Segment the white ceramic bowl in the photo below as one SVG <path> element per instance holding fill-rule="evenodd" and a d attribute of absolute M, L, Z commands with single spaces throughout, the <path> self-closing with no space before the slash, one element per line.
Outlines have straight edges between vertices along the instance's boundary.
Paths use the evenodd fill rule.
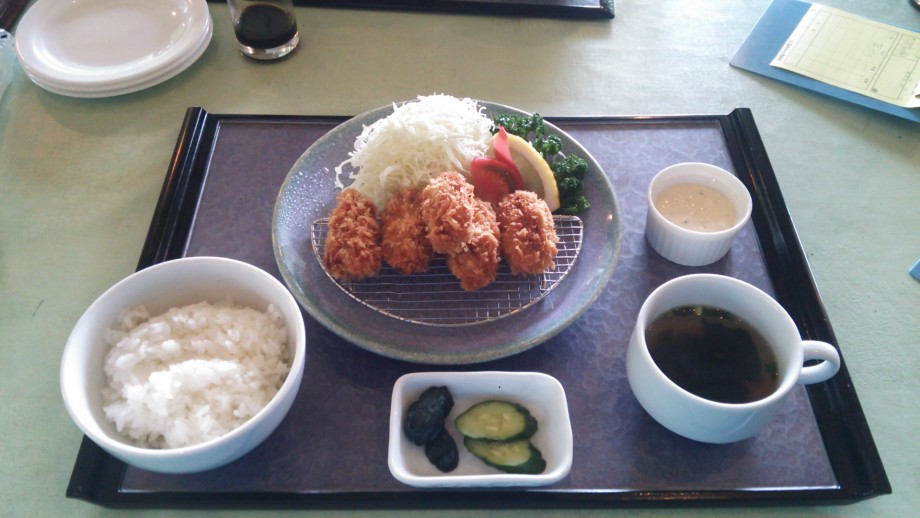
<path fill-rule="evenodd" d="M 701 266 L 713 263 L 726 255 L 737 232 L 749 221 L 752 209 L 752 200 L 747 189 L 736 176 L 718 167 L 703 163 L 680 163 L 665 168 L 654 177 L 650 183 L 647 198 L 646 236 L 652 247 L 661 255 L 670 261 L 687 266 Z M 705 185 L 724 194 L 734 206 L 737 217 L 734 225 L 724 230 L 710 232 L 690 230 L 674 223 L 661 214 L 655 204 L 657 197 L 665 190 L 675 185 L 688 183 Z"/>
<path fill-rule="evenodd" d="M 482 372 L 427 372 L 406 374 L 397 380 L 392 393 L 388 462 L 390 471 L 397 480 L 415 487 L 486 487 L 539 486 L 552 484 L 567 476 L 571 468 L 573 453 L 573 438 L 565 391 L 557 379 L 543 373 L 486 371 Z M 462 437 L 453 424 L 457 416 L 475 404 L 486 399 L 502 399 L 518 403 L 526 407 L 537 420 L 539 428 L 530 440 L 541 452 L 547 464 L 543 473 L 534 475 L 504 473 L 487 465 L 467 451 L 462 442 Z M 453 472 L 443 473 L 433 466 L 425 455 L 423 446 L 416 446 L 407 439 L 402 429 L 403 420 L 409 405 L 431 386 L 447 386 L 456 404 L 445 421 L 445 428 L 452 436 L 457 444 L 460 459 L 458 467 Z"/>
<path fill-rule="evenodd" d="M 283 284 L 259 268 L 236 260 L 216 257 L 191 257 L 161 263 L 132 274 L 110 288 L 91 304 L 76 324 L 64 348 L 60 376 L 63 399 L 69 414 L 83 433 L 108 453 L 131 465 L 152 471 L 167 473 L 190 473 L 215 468 L 241 457 L 262 442 L 280 423 L 292 405 L 302 380 L 306 351 L 304 322 L 299 306 Z M 152 315 L 161 314 L 169 308 L 205 301 L 216 302 L 228 299 L 263 312 L 271 302 L 282 314 L 287 328 L 291 362 L 291 370 L 279 391 L 266 407 L 247 422 L 223 436 L 200 444 L 175 449 L 150 449 L 137 446 L 116 430 L 114 425 L 104 418 L 101 391 L 105 385 L 104 360 L 110 347 L 104 339 L 105 331 L 113 326 L 123 308 L 143 303 Z"/>

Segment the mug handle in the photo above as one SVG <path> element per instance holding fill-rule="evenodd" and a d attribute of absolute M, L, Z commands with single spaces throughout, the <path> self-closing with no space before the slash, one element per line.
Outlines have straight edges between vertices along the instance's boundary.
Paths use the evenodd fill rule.
<path fill-rule="evenodd" d="M 814 366 L 804 366 L 800 374 L 799 383 L 808 384 L 822 382 L 828 379 L 837 373 L 840 367 L 840 358 L 836 349 L 831 345 L 824 342 L 809 340 L 803 340 L 802 343 L 804 355 L 804 361 L 815 360 L 824 360 Z"/>

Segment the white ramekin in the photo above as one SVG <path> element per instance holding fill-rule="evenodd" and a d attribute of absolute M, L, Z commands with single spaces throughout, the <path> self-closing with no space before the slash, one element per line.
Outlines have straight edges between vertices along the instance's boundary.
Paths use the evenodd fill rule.
<path fill-rule="evenodd" d="M 736 176 L 714 165 L 688 162 L 671 165 L 658 173 L 650 183 L 647 196 L 646 236 L 653 249 L 668 260 L 686 266 L 701 266 L 713 263 L 726 255 L 737 232 L 749 221 L 752 209 L 752 199 L 747 189 Z M 666 219 L 656 207 L 654 201 L 662 191 L 672 186 L 685 183 L 701 184 L 717 190 L 727 196 L 736 208 L 737 220 L 733 226 L 724 230 L 712 232 L 695 231 L 684 228 Z"/>

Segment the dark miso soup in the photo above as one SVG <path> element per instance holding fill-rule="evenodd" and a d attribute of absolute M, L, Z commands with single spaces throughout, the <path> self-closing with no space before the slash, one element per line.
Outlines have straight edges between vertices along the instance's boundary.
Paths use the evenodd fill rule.
<path fill-rule="evenodd" d="M 775 354 L 760 333 L 745 321 L 729 312 L 718 308 L 698 305 L 673 308 L 653 321 L 646 331 L 646 340 L 650 354 L 657 365 L 666 376 L 682 388 L 700 397 L 717 402 L 738 404 L 752 402 L 769 396 L 778 386 L 778 370 Z"/>

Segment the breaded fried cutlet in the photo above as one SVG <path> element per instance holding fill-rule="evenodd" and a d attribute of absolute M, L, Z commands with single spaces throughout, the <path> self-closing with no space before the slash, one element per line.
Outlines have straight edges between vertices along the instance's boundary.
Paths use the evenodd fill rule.
<path fill-rule="evenodd" d="M 499 229 L 494 210 L 490 204 L 477 198 L 474 203 L 473 221 L 470 226 L 472 230 L 472 236 L 469 242 L 463 246 L 461 251 L 447 256 L 447 263 L 450 270 L 460 281 L 461 287 L 465 290 L 470 291 L 477 290 L 488 285 L 496 279 L 500 259 L 499 252 Z"/>
<path fill-rule="evenodd" d="M 426 235 L 426 226 L 421 215 L 421 190 L 414 187 L 407 187 L 397 192 L 387 204 L 381 214 L 382 239 L 381 243 L 383 258 L 388 264 L 401 274 L 412 274 L 426 271 L 433 256 L 432 246 Z"/>
<path fill-rule="evenodd" d="M 497 218 L 500 230 L 500 246 L 502 257 L 508 262 L 513 274 L 538 274 L 554 266 L 558 240 L 551 212 L 545 202 L 534 193 L 529 191 L 517 190 L 506 196 L 498 203 Z"/>
<path fill-rule="evenodd" d="M 379 272 L 382 264 L 382 255 L 380 243 L 381 230 L 377 220 L 377 210 L 375 204 L 367 197 L 355 189 L 349 188 L 340 192 L 337 197 L 337 205 L 329 216 L 328 228 L 323 257 L 324 264 L 332 276 L 338 279 L 349 281 L 374 276 Z"/>
<path fill-rule="evenodd" d="M 473 205 L 475 200 L 473 186 L 458 172 L 444 172 L 430 182 L 423 190 L 421 196 L 422 201 L 421 212 L 423 220 L 428 230 L 427 236 L 435 252 L 446 254 L 459 252 L 464 244 L 469 243 L 472 236 Z"/>

